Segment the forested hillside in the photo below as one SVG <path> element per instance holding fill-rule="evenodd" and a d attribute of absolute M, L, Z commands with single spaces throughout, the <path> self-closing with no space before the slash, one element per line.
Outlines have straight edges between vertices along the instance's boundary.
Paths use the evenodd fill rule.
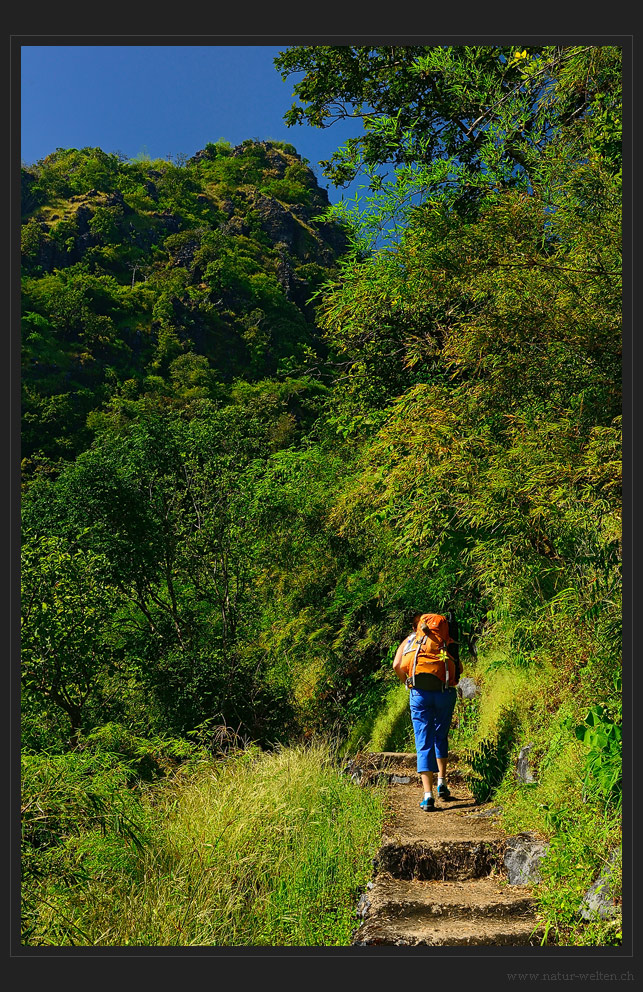
<path fill-rule="evenodd" d="M 357 208 L 331 208 L 312 171 L 291 145 L 250 140 L 235 148 L 221 141 L 180 162 L 132 160 L 94 148 L 61 149 L 22 170 L 23 522 L 22 654 L 26 872 L 26 943 L 86 942 L 61 925 L 53 937 L 42 900 L 74 900 L 87 881 L 115 870 L 105 852 L 93 877 L 91 846 L 77 839 L 99 829 L 129 858 L 142 838 L 127 830 L 133 782 L 155 782 L 186 762 L 222 757 L 233 739 L 267 750 L 331 737 L 339 749 L 412 747 L 406 693 L 392 674 L 391 659 L 413 609 L 454 610 L 460 623 L 462 657 L 480 692 L 456 711 L 458 741 L 479 796 L 499 795 L 509 829 L 537 829 L 552 842 L 540 894 L 548 929 L 562 943 L 618 943 L 613 924 L 578 925 L 579 899 L 620 839 L 621 469 L 621 65 L 615 48 L 313 48 L 287 48 L 276 63 L 285 78 L 296 72 L 295 103 L 285 120 L 325 126 L 352 109 L 363 116 L 365 131 L 325 164 L 337 184 L 363 174 L 365 192 Z M 528 786 L 513 775 L 516 754 L 529 743 L 535 778 Z M 59 889 L 47 889 L 57 866 L 64 865 Z"/>

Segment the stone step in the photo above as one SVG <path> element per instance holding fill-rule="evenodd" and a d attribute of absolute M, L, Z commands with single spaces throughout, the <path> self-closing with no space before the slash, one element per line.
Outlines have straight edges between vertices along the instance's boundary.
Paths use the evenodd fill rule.
<path fill-rule="evenodd" d="M 385 838 L 373 861 L 374 875 L 385 873 L 400 879 L 414 879 L 465 880 L 483 877 L 493 873 L 502 873 L 505 844 L 502 838 L 485 839 L 435 840 L 415 840 L 402 842 Z"/>
<path fill-rule="evenodd" d="M 492 918 L 484 917 L 475 919 L 443 918 L 428 915 L 424 917 L 399 918 L 385 922 L 379 919 L 368 920 L 360 926 L 353 935 L 352 944 L 356 946 L 386 945 L 409 946 L 481 946 L 485 945 L 504 946 L 536 946 L 541 944 L 544 929 L 533 919 Z"/>
<path fill-rule="evenodd" d="M 413 784 L 421 787 L 421 778 L 417 771 L 417 756 L 415 752 L 361 752 L 349 761 L 343 769 L 344 774 L 350 775 L 353 781 L 362 785 L 369 785 L 383 782 L 387 784 Z M 450 786 L 455 783 L 464 783 L 463 771 L 457 766 L 458 755 L 450 752 L 447 779 Z"/>
<path fill-rule="evenodd" d="M 461 918 L 533 918 L 534 902 L 528 886 L 509 886 L 496 878 L 486 877 L 464 881 L 420 880 L 404 880 L 380 874 L 361 897 L 357 912 L 364 919 L 428 918 L 455 917 Z"/>
<path fill-rule="evenodd" d="M 489 803 L 479 807 L 455 765 L 456 755 L 451 755 L 446 779 L 452 795 L 447 799 L 436 797 L 435 809 L 427 813 L 419 808 L 423 788 L 416 770 L 416 754 L 387 752 L 358 755 L 351 770 L 362 785 L 382 778 L 391 785 L 387 794 L 387 816 L 379 850 L 373 861 L 374 877 L 356 909 L 363 921 L 353 935 L 352 944 L 359 946 L 373 945 L 428 946 L 461 946 L 488 945 L 539 946 L 545 932 L 538 922 L 530 889 L 524 885 L 509 885 L 505 877 L 506 836 L 498 821 L 498 808 Z"/>
<path fill-rule="evenodd" d="M 373 771 L 362 772 L 365 782 L 372 784 L 383 782 L 393 785 L 408 784 L 421 785 L 421 778 L 415 769 L 402 766 L 391 766 L 386 768 L 380 769 Z M 449 768 L 448 777 L 449 788 L 455 783 L 461 784 L 464 781 L 463 776 L 458 768 Z"/>
<path fill-rule="evenodd" d="M 399 767 L 411 768 L 415 771 L 417 767 L 417 756 L 415 752 L 362 752 L 360 757 L 364 762 L 369 764 L 376 768 L 381 768 L 394 766 Z M 458 760 L 458 756 L 455 752 L 449 751 L 449 765 L 455 764 Z"/>

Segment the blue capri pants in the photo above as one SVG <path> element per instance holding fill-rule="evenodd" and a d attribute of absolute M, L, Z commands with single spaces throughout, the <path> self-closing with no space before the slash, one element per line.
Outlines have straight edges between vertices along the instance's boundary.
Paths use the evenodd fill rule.
<path fill-rule="evenodd" d="M 438 772 L 436 757 L 446 758 L 448 754 L 448 734 L 457 697 L 455 687 L 441 691 L 410 688 L 410 709 L 416 745 L 418 773 L 430 771 Z"/>

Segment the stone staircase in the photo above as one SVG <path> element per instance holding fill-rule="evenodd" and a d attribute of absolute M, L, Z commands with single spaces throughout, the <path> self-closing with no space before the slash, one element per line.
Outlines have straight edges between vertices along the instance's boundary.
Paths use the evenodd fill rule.
<path fill-rule="evenodd" d="M 447 779 L 451 794 L 449 802 L 436 799 L 436 810 L 426 813 L 418 807 L 423 794 L 414 754 L 386 752 L 359 756 L 350 769 L 353 779 L 365 783 L 384 777 L 389 784 L 389 810 L 380 847 L 374 860 L 374 875 L 356 910 L 363 921 L 353 935 L 353 946 L 382 945 L 498 945 L 528 946 L 541 944 L 543 932 L 536 917 L 529 887 L 522 885 L 509 885 L 504 871 L 505 833 L 498 827 L 493 808 L 477 805 L 459 773 L 456 756 L 451 755 Z"/>

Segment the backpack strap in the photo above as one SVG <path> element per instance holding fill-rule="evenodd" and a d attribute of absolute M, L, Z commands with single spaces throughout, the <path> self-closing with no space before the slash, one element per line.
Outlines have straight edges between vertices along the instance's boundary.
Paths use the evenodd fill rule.
<path fill-rule="evenodd" d="M 419 642 L 414 656 L 412 674 L 411 676 L 412 686 L 415 687 L 415 674 L 417 663 L 418 656 L 421 648 L 428 638 L 424 635 Z"/>
<path fill-rule="evenodd" d="M 413 644 L 416 638 L 415 633 L 411 633 L 413 634 L 409 635 L 404 643 L 403 652 L 403 656 L 407 655 L 412 649 Z"/>

